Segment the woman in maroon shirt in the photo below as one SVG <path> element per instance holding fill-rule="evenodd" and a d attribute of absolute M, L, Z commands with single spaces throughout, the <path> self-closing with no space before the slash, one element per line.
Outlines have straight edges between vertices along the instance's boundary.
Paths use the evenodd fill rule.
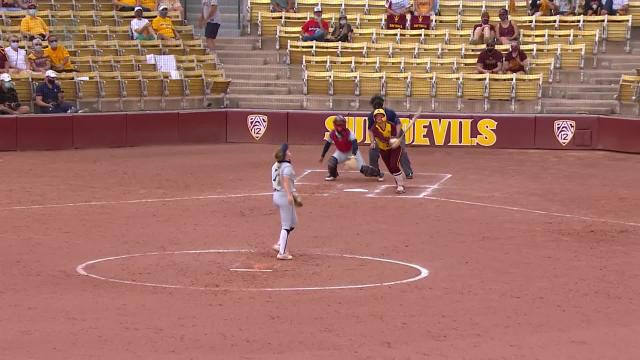
<path fill-rule="evenodd" d="M 526 70 L 528 65 L 528 59 L 526 53 L 520 49 L 520 45 L 516 42 L 512 42 L 510 51 L 504 55 L 504 59 L 503 70 L 508 73 L 515 73 L 526 74 Z"/>
<path fill-rule="evenodd" d="M 498 30 L 498 38 L 499 42 L 503 45 L 510 44 L 513 40 L 518 40 L 519 36 L 519 30 L 515 22 L 509 19 L 508 10 L 503 8 L 499 11 L 499 15 L 500 21 L 497 26 Z"/>

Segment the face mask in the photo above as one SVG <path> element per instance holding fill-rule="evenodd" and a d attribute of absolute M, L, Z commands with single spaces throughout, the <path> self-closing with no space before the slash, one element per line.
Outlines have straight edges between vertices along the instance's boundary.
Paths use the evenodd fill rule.
<path fill-rule="evenodd" d="M 41 51 L 42 49 L 42 45 L 35 45 L 34 48 L 36 51 Z"/>
<path fill-rule="evenodd" d="M 494 51 L 495 49 L 495 47 L 493 46 L 487 46 L 487 51 L 490 52 Z"/>
<path fill-rule="evenodd" d="M 47 78 L 47 80 L 46 80 L 50 85 L 54 85 L 55 83 L 55 79 L 51 78 Z"/>
<path fill-rule="evenodd" d="M 49 44 L 52 49 L 56 49 L 57 47 L 57 41 L 50 41 Z"/>
<path fill-rule="evenodd" d="M 168 11 L 160 11 L 159 13 L 161 17 L 166 17 L 168 15 Z"/>
<path fill-rule="evenodd" d="M 508 15 L 506 14 L 500 14 L 499 19 L 500 17 L 500 20 L 504 21 L 508 20 Z"/>
<path fill-rule="evenodd" d="M 482 18 L 482 23 L 483 25 L 487 25 L 489 23 L 489 19 L 487 18 Z"/>
<path fill-rule="evenodd" d="M 317 21 L 321 21 L 322 17 L 322 15 L 317 16 L 319 15 L 315 16 L 315 18 Z"/>
<path fill-rule="evenodd" d="M 14 85 L 12 81 L 5 81 L 4 80 L 3 85 L 5 89 L 10 89 L 14 87 Z"/>
<path fill-rule="evenodd" d="M 36 10 L 31 9 L 33 10 L 28 10 L 28 15 L 33 17 L 36 16 Z"/>
<path fill-rule="evenodd" d="M 340 24 L 343 25 L 344 25 L 348 22 L 345 20 L 340 20 Z"/>
<path fill-rule="evenodd" d="M 515 45 L 517 46 L 512 46 L 511 49 L 512 53 L 514 53 L 514 54 L 519 52 L 520 49 L 519 46 Z"/>
<path fill-rule="evenodd" d="M 17 42 L 11 42 L 10 46 L 13 50 L 17 50 L 19 47 L 19 43 Z"/>
<path fill-rule="evenodd" d="M 597 7 L 597 3 L 596 5 L 595 3 L 591 5 L 593 7 L 591 8 L 595 10 L 596 8 L 597 10 L 598 5 Z"/>

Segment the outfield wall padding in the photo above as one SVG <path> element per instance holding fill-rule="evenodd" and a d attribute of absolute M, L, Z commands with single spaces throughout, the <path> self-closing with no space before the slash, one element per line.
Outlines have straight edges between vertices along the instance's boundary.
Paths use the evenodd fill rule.
<path fill-rule="evenodd" d="M 17 150 L 56 150 L 69 149 L 73 147 L 73 123 L 71 114 L 62 114 L 58 115 L 25 115 L 17 117 Z"/>
<path fill-rule="evenodd" d="M 12 151 L 17 150 L 17 116 L 10 115 L 6 116 L 0 116 L 0 151 Z"/>
<path fill-rule="evenodd" d="M 93 148 L 116 147 L 122 147 L 127 145 L 127 113 L 104 113 L 102 114 L 75 114 L 72 116 L 73 124 L 73 146 L 76 148 Z"/>
<path fill-rule="evenodd" d="M 293 145 L 320 144 L 332 127 L 332 120 L 337 112 L 235 110 L 216 110 L 55 115 L 0 116 L 0 150 L 42 150 L 198 143 L 246 143 L 277 144 L 288 142 Z M 406 141 L 411 146 L 460 147 L 527 149 L 595 149 L 640 153 L 640 119 L 588 115 L 504 114 L 425 113 L 420 116 L 414 128 L 406 133 Z M 366 113 L 346 113 L 349 128 L 353 131 L 360 144 L 369 144 L 366 128 Z M 401 121 L 406 125 L 413 114 L 398 112 Z"/>

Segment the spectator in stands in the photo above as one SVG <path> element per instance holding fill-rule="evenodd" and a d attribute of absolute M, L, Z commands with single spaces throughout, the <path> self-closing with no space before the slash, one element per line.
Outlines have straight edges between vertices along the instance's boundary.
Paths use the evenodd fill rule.
<path fill-rule="evenodd" d="M 35 103 L 39 108 L 40 112 L 45 114 L 56 113 L 61 113 L 76 112 L 75 107 L 70 103 L 64 101 L 64 92 L 56 82 L 57 74 L 54 70 L 50 70 L 45 73 L 45 81 L 37 86 L 35 96 Z"/>
<path fill-rule="evenodd" d="M 155 11 L 158 7 L 156 0 L 140 0 L 140 4 L 139 6 L 143 8 L 144 11 Z M 171 6 L 168 5 L 170 4 L 163 4 L 168 6 L 170 11 L 172 11 Z M 135 11 L 135 6 L 134 9 Z M 149 9 L 147 10 L 144 9 Z"/>
<path fill-rule="evenodd" d="M 602 15 L 621 15 L 621 16 L 629 14 L 629 0 L 606 0 L 603 7 Z"/>
<path fill-rule="evenodd" d="M 501 52 L 495 49 L 496 41 L 494 38 L 493 40 L 487 43 L 486 48 L 479 55 L 477 60 L 476 67 L 478 73 L 487 74 L 487 73 L 494 74 L 500 73 L 502 70 L 503 60 L 503 56 Z"/>
<path fill-rule="evenodd" d="M 324 41 L 326 36 L 329 31 L 329 25 L 326 20 L 322 19 L 322 10 L 320 6 L 314 7 L 314 18 L 309 19 L 303 24 L 302 29 L 302 41 Z"/>
<path fill-rule="evenodd" d="M 135 18 L 131 21 L 130 26 L 131 33 L 134 40 L 153 40 L 156 38 L 150 22 L 147 19 L 143 18 L 143 8 L 139 6 L 134 8 L 134 14 Z"/>
<path fill-rule="evenodd" d="M 526 53 L 520 49 L 518 42 L 513 41 L 511 45 L 510 51 L 504 55 L 504 60 L 502 69 L 507 73 L 515 73 L 526 74 L 528 66 L 528 59 Z"/>
<path fill-rule="evenodd" d="M 294 0 L 271 0 L 271 12 L 295 12 L 295 5 Z"/>
<path fill-rule="evenodd" d="M 538 8 L 537 12 L 535 12 L 534 16 L 550 16 L 557 15 L 559 10 L 559 8 L 557 4 L 556 4 L 554 0 L 539 0 L 538 3 Z"/>
<path fill-rule="evenodd" d="M 49 47 L 45 49 L 44 54 L 49 58 L 51 65 L 51 69 L 57 72 L 71 72 L 75 70 L 70 60 L 70 55 L 64 45 L 60 44 L 57 37 L 53 35 L 50 35 L 49 40 Z"/>
<path fill-rule="evenodd" d="M 35 4 L 31 4 L 27 11 L 27 15 L 21 20 L 21 24 L 20 26 L 22 35 L 30 41 L 37 37 L 42 40 L 46 40 L 49 35 L 49 29 L 47 25 L 42 18 L 36 16 L 37 12 L 37 8 Z"/>
<path fill-rule="evenodd" d="M 168 7 L 165 5 L 160 5 L 159 12 L 157 17 L 153 19 L 152 24 L 152 28 L 155 32 L 159 40 L 176 39 L 180 38 L 178 33 L 175 29 L 173 25 L 172 21 L 168 16 Z"/>
<path fill-rule="evenodd" d="M 29 6 L 29 5 L 34 4 L 34 0 L 3 0 L 1 6 L 2 6 L 1 10 L 8 11 L 12 11 L 27 10 Z"/>
<path fill-rule="evenodd" d="M 435 11 L 434 4 L 433 0 L 415 0 L 414 3 L 414 15 L 423 16 L 433 16 L 435 15 Z"/>
<path fill-rule="evenodd" d="M 27 57 L 26 50 L 20 48 L 20 41 L 17 35 L 11 35 L 9 40 L 10 46 L 5 49 L 5 53 L 7 57 L 9 65 L 10 72 L 14 73 L 23 71 L 30 70 L 29 62 L 27 61 Z"/>
<path fill-rule="evenodd" d="M 487 44 L 490 42 L 495 40 L 496 34 L 496 30 L 494 25 L 489 23 L 490 17 L 488 12 L 484 11 L 481 15 L 481 23 L 474 25 L 473 32 L 472 44 L 480 44 L 484 43 Z"/>
<path fill-rule="evenodd" d="M 180 0 L 165 0 L 159 5 L 166 5 L 169 9 L 169 11 L 175 11 L 179 12 L 182 16 L 183 19 L 184 17 L 184 10 Z"/>
<path fill-rule="evenodd" d="M 27 57 L 31 70 L 31 71 L 43 73 L 51 69 L 50 59 L 45 55 L 43 47 L 42 40 L 37 38 L 33 40 L 33 48 L 31 52 Z"/>
<path fill-rule="evenodd" d="M 352 42 L 353 31 L 352 27 L 347 20 L 347 16 L 343 14 L 339 18 L 339 24 L 335 27 L 330 35 L 327 39 L 327 41 L 340 42 Z"/>
<path fill-rule="evenodd" d="M 411 13 L 411 9 L 409 0 L 387 0 L 386 9 L 386 13 L 389 15 L 407 15 Z"/>
<path fill-rule="evenodd" d="M 29 107 L 21 104 L 19 100 L 18 95 L 11 77 L 8 73 L 0 74 L 0 114 L 10 115 L 23 114 L 29 113 L 30 111 Z"/>
<path fill-rule="evenodd" d="M 600 0 L 591 0 L 588 6 L 585 6 L 584 13 L 585 16 L 600 16 L 602 12 L 603 8 L 603 6 Z"/>
<path fill-rule="evenodd" d="M 0 47 L 0 72 L 9 72 L 9 63 L 5 49 Z"/>
<path fill-rule="evenodd" d="M 519 36 L 519 30 L 517 24 L 513 21 L 509 19 L 509 15 L 508 10 L 503 8 L 499 12 L 500 22 L 497 24 L 498 42 L 503 45 L 510 44 L 513 40 L 518 40 Z"/>
<path fill-rule="evenodd" d="M 221 25 L 221 16 L 218 4 L 218 0 L 202 0 L 203 10 L 200 17 L 199 22 L 199 26 L 205 28 L 205 35 L 207 48 L 211 54 L 213 53 L 215 48 L 215 41 L 217 37 L 218 32 Z"/>
<path fill-rule="evenodd" d="M 152 9 L 142 6 L 141 1 L 142 0 L 113 0 L 113 4 L 118 11 L 125 11 L 127 12 L 134 11 L 135 7 L 139 7 L 138 6 L 142 7 L 144 11 L 152 11 Z"/>

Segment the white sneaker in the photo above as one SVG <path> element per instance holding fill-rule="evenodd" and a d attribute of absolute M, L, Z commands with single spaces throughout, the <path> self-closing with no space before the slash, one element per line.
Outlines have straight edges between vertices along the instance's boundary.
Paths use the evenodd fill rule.
<path fill-rule="evenodd" d="M 288 253 L 284 253 L 286 254 L 278 254 L 277 257 L 278 260 L 292 260 L 293 258 L 293 256 Z"/>
<path fill-rule="evenodd" d="M 273 245 L 272 248 L 275 252 L 279 253 L 280 248 L 279 247 L 279 243 L 278 245 L 277 243 Z"/>
<path fill-rule="evenodd" d="M 336 179 L 336 177 L 331 176 L 327 176 L 326 178 L 325 176 L 325 181 L 335 181 Z"/>
<path fill-rule="evenodd" d="M 398 187 L 397 185 L 396 193 L 398 194 L 402 194 L 406 192 L 405 187 L 401 185 L 399 185 Z"/>

